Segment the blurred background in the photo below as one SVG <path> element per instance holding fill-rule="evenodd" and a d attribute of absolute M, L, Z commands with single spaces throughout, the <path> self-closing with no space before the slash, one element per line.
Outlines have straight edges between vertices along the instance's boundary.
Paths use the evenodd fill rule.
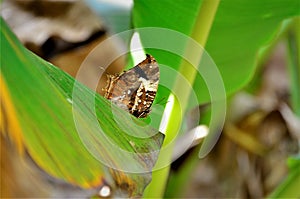
<path fill-rule="evenodd" d="M 176 195 L 175 187 L 180 185 L 183 198 L 261 198 L 271 193 L 286 177 L 288 173 L 287 158 L 293 155 L 299 154 L 300 128 L 299 119 L 290 107 L 290 82 L 287 70 L 287 50 L 285 41 L 278 41 L 265 60 L 260 63 L 250 84 L 235 94 L 229 97 L 226 122 L 220 138 L 212 152 L 203 159 L 194 161 L 195 168 L 192 172 L 192 176 L 187 176 L 186 179 L 176 185 L 176 176 L 180 169 L 185 168 L 190 157 L 199 150 L 198 144 L 190 149 L 182 156 L 172 163 L 170 176 L 165 195 L 169 197 Z M 89 0 L 85 1 L 65 0 L 58 1 L 54 0 L 4 0 L 1 5 L 1 15 L 5 20 L 26 48 L 75 77 L 78 70 L 87 55 L 102 41 L 111 35 L 131 28 L 131 15 L 132 1 L 121 1 Z M 30 188 L 23 183 L 16 186 L 18 178 L 25 173 L 27 168 L 16 166 L 20 164 L 10 155 L 12 146 L 1 139 L 1 182 L 1 193 L 13 194 L 18 189 L 19 195 L 30 196 L 36 187 Z M 115 56 L 120 48 L 127 48 L 128 44 L 116 41 L 102 49 L 98 49 L 97 56 L 89 60 L 90 71 L 81 82 L 88 86 L 97 79 L 95 71 L 101 69 L 101 62 L 111 56 Z M 106 73 L 113 74 L 121 72 L 127 63 L 126 57 L 120 57 L 109 66 Z M 106 75 L 99 82 L 98 91 L 101 95 L 106 84 Z M 201 116 L 206 114 L 206 108 L 200 107 Z M 30 178 L 24 174 L 23 178 Z M 37 183 L 37 187 L 44 185 Z M 186 122 L 193 123 L 192 119 Z M 190 118 L 193 118 L 192 112 Z"/>

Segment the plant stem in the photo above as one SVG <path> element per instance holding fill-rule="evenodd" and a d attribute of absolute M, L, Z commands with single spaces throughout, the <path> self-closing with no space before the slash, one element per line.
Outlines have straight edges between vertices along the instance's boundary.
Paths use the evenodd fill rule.
<path fill-rule="evenodd" d="M 163 197 L 170 169 L 171 159 L 172 153 L 174 146 L 174 141 L 180 128 L 182 121 L 183 116 L 186 110 L 191 90 L 190 88 L 186 88 L 185 85 L 180 82 L 177 77 L 172 91 L 179 94 L 181 96 L 175 96 L 171 94 L 168 101 L 171 101 L 170 106 L 170 112 L 165 111 L 164 115 L 166 116 L 166 127 L 162 133 L 165 133 L 166 137 L 161 151 L 155 168 L 154 168 L 152 177 L 152 181 L 146 189 L 143 198 L 161 198 Z M 219 3 L 219 0 L 203 0 L 203 1 L 199 9 L 198 14 L 193 30 L 191 34 L 191 38 L 204 47 L 206 43 Z M 182 60 L 179 68 L 179 72 L 184 76 L 191 85 L 193 85 L 196 76 L 197 70 L 191 65 L 187 61 Z M 190 44 L 187 44 L 184 56 L 191 58 L 193 60 L 197 61 L 193 63 L 199 63 L 203 52 L 196 51 L 192 48 Z M 161 169 L 162 162 L 167 162 L 165 161 L 169 161 L 168 165 Z M 165 146 L 169 146 L 167 150 L 163 150 Z M 178 99 L 182 99 L 179 103 Z"/>
<path fill-rule="evenodd" d="M 300 58 L 299 54 L 300 44 L 300 31 L 299 26 L 300 22 L 300 18 L 296 18 L 291 26 L 289 33 L 288 31 L 288 36 L 287 40 L 288 44 L 288 66 L 290 78 L 291 90 L 291 101 L 292 107 L 296 115 L 300 117 Z"/>

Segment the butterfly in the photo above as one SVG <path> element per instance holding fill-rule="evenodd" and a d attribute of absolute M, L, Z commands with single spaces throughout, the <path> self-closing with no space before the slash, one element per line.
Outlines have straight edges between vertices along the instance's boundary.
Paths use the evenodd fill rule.
<path fill-rule="evenodd" d="M 120 74 L 112 75 L 108 75 L 108 80 L 106 88 L 104 89 L 105 91 L 104 97 L 110 100 L 115 104 L 121 108 L 127 111 L 136 117 L 141 118 L 145 117 L 149 114 L 151 110 L 151 106 L 154 100 L 157 91 L 159 80 L 160 73 L 159 72 L 159 67 L 154 57 L 146 53 L 146 59 L 141 62 L 137 65 L 131 69 Z"/>

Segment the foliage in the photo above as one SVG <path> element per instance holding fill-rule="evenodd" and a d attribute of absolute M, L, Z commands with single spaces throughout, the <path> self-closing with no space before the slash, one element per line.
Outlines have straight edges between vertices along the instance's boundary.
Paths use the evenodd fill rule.
<path fill-rule="evenodd" d="M 140 0 L 135 2 L 133 10 L 133 23 L 135 28 L 148 27 L 162 27 L 178 31 L 187 35 L 196 40 L 208 30 L 209 34 L 207 40 L 201 43 L 214 61 L 223 79 L 227 96 L 229 96 L 248 84 L 255 72 L 261 54 L 261 50 L 276 41 L 276 38 L 283 32 L 282 28 L 287 28 L 282 25 L 283 20 L 300 15 L 299 1 L 293 0 L 286 1 L 274 0 L 235 1 L 231 0 L 221 1 L 200 1 L 194 0 L 173 2 L 175 1 L 151 1 L 151 2 Z M 185 68 L 181 68 L 181 55 L 163 51 L 158 49 L 145 49 L 161 62 L 166 65 L 182 72 Z M 198 74 L 196 80 L 192 82 L 194 90 L 198 98 L 198 102 L 202 103 L 210 101 L 210 94 L 207 87 L 207 83 Z M 144 197 L 151 197 L 155 191 L 155 187 L 165 187 L 165 181 L 156 176 L 148 189 L 148 194 Z M 212 24 L 209 23 L 211 14 L 206 8 L 207 4 L 219 4 Z M 147 47 L 151 39 L 146 35 L 140 34 L 142 43 Z M 190 52 L 186 44 L 174 41 L 175 45 L 179 45 L 186 52 Z M 166 74 L 162 74 L 160 78 L 166 78 L 173 82 L 177 81 Z M 169 136 L 173 137 L 172 132 L 166 132 L 166 140 L 170 139 Z M 162 36 L 161 42 L 166 45 L 170 43 Z M 162 90 L 159 95 L 168 95 L 169 91 Z M 195 35 L 196 30 L 205 30 L 199 33 Z M 178 194 L 178 188 L 170 187 L 172 190 L 176 189 Z M 159 37 L 160 35 L 155 35 L 154 38 Z M 155 182 L 155 186 L 151 187 Z"/>
<path fill-rule="evenodd" d="M 3 107 L 1 113 L 1 131 L 11 138 L 16 144 L 22 156 L 26 151 L 39 167 L 46 171 L 50 175 L 75 185 L 86 188 L 98 187 L 108 182 L 111 187 L 122 184 L 127 184 L 129 189 L 129 196 L 140 195 L 151 179 L 150 172 L 153 165 L 164 136 L 151 127 L 145 127 L 141 121 L 120 109 L 99 95 L 90 90 L 56 67 L 46 62 L 24 48 L 9 29 L 1 17 L 1 49 L 5 49 L 1 55 L 1 93 L 1 99 Z M 130 174 L 134 172 L 140 173 L 148 173 L 143 175 Z M 6 122 L 2 124 L 3 116 Z M 113 177 L 115 182 L 110 181 Z"/>

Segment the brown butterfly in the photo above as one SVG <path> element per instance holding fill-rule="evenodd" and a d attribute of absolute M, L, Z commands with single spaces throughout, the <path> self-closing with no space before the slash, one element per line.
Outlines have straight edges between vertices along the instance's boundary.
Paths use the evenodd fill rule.
<path fill-rule="evenodd" d="M 154 100 L 157 91 L 159 80 L 159 68 L 157 63 L 155 59 L 150 55 L 146 53 L 146 59 L 131 69 L 120 74 L 116 75 L 108 75 L 108 83 L 105 89 L 105 97 L 121 108 L 127 111 L 133 115 L 138 118 L 146 117 L 151 110 L 150 108 Z"/>

